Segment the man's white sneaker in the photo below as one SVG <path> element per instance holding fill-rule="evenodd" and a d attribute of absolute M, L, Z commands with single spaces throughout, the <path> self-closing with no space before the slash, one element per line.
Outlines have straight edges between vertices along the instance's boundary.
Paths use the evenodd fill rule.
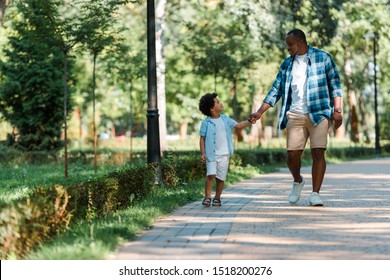
<path fill-rule="evenodd" d="M 290 203 L 295 203 L 299 201 L 301 192 L 303 187 L 305 183 L 305 181 L 301 175 L 302 180 L 301 183 L 295 182 L 293 182 L 293 185 L 290 194 L 288 198 Z"/>
<path fill-rule="evenodd" d="M 312 193 L 309 200 L 310 201 L 310 205 L 313 206 L 323 206 L 323 202 L 319 194 L 320 193 L 314 192 L 312 192 Z"/>

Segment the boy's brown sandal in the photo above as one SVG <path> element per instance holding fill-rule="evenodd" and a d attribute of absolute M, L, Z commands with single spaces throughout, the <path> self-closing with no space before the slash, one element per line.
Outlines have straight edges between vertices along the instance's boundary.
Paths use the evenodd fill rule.
<path fill-rule="evenodd" d="M 209 207 L 211 203 L 211 198 L 207 198 L 205 197 L 202 202 L 202 206 L 203 205 L 207 207 Z"/>
<path fill-rule="evenodd" d="M 221 206 L 221 200 L 218 198 L 213 198 L 212 205 L 213 206 Z"/>

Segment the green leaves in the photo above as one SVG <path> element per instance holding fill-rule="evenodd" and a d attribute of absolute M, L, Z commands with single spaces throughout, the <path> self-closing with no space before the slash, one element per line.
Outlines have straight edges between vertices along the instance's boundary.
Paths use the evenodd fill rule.
<path fill-rule="evenodd" d="M 51 17 L 55 5 L 36 1 L 31 2 L 25 1 L 16 4 L 22 17 L 14 22 L 15 35 L 11 37 L 9 45 L 5 46 L 5 56 L 0 62 L 0 68 L 2 75 L 2 81 L 0 92 L 1 107 L 3 111 L 3 115 L 18 131 L 16 146 L 24 150 L 50 150 L 61 147 L 60 133 L 61 135 L 63 97 L 61 96 L 62 88 L 62 55 L 61 50 L 55 43 L 54 31 L 47 22 Z"/>

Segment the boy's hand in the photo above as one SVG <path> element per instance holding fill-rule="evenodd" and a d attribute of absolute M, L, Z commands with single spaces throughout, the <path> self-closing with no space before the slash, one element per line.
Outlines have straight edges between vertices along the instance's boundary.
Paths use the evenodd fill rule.
<path fill-rule="evenodd" d="M 201 155 L 201 160 L 202 162 L 206 162 L 206 155 L 204 154 Z"/>

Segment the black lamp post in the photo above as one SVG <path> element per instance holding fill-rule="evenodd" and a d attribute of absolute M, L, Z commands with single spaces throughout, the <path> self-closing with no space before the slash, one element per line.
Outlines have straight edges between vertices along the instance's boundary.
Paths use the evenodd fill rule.
<path fill-rule="evenodd" d="M 154 0 L 147 0 L 147 53 L 148 75 L 148 98 L 147 121 L 147 159 L 148 163 L 157 163 L 157 177 L 160 178 L 160 164 L 161 160 L 159 130 L 159 117 L 157 99 L 157 86 L 156 63 L 155 23 L 155 7 Z"/>
<path fill-rule="evenodd" d="M 376 61 L 377 45 L 378 34 L 375 32 L 370 34 L 366 34 L 364 37 L 367 39 L 373 39 L 373 49 L 374 69 L 374 95 L 375 125 L 375 152 L 378 156 L 380 153 L 380 134 L 379 130 L 378 111 L 378 104 L 377 77 L 377 65 Z"/>

